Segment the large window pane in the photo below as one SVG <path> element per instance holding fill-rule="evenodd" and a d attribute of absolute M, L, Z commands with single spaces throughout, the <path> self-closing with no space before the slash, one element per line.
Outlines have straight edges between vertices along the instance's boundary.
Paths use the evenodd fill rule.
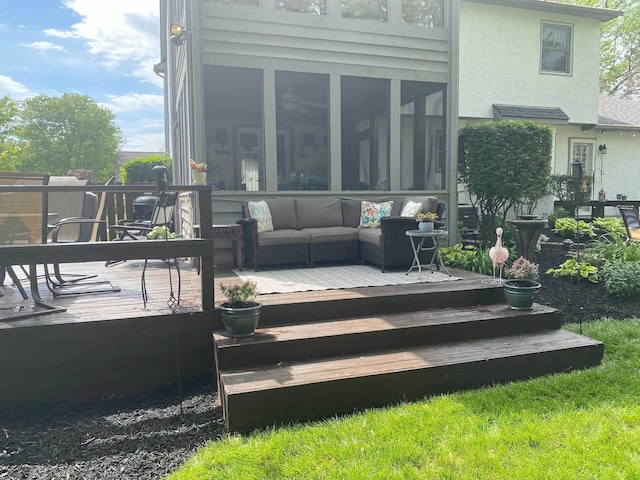
<path fill-rule="evenodd" d="M 388 11 L 387 0 L 341 0 L 341 16 L 347 18 L 353 18 L 369 20 L 375 20 L 383 22 L 388 22 Z"/>
<path fill-rule="evenodd" d="M 341 103 L 342 169 L 343 190 L 389 190 L 389 184 L 389 79 L 383 79 L 343 76 L 341 80 Z"/>
<path fill-rule="evenodd" d="M 220 189 L 257 191 L 265 189 L 265 172 L 263 138 L 263 79 L 261 70 L 245 68 L 214 66 L 204 66 L 204 108 L 208 162 L 207 181 Z"/>
<path fill-rule="evenodd" d="M 276 71 L 276 110 L 278 190 L 329 190 L 329 185 L 328 121 L 329 87 L 329 75 L 312 74 Z"/>
<path fill-rule="evenodd" d="M 446 176 L 444 130 L 444 98 L 445 86 L 441 84 L 407 81 L 401 81 L 401 163 L 400 182 L 402 190 L 438 190 L 445 189 Z"/>
<path fill-rule="evenodd" d="M 273 3 L 276 10 L 289 11 L 303 13 L 310 13 L 318 15 L 326 15 L 326 0 L 277 0 Z"/>
<path fill-rule="evenodd" d="M 444 0 L 402 0 L 402 19 L 403 23 L 432 28 L 444 28 Z"/>

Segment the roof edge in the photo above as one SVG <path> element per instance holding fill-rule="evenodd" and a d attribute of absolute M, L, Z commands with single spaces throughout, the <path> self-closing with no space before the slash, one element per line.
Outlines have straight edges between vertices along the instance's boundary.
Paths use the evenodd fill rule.
<path fill-rule="evenodd" d="M 549 1 L 531 0 L 465 0 L 465 1 L 517 8 L 577 16 L 596 19 L 605 22 L 612 20 L 623 15 L 623 12 L 618 10 L 597 8 L 570 4 L 562 4 Z"/>

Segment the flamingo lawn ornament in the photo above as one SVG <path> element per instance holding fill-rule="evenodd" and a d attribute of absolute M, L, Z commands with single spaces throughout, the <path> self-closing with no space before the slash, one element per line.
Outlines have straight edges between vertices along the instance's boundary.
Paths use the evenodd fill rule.
<path fill-rule="evenodd" d="M 499 227 L 496 230 L 497 237 L 495 246 L 490 249 L 489 254 L 493 264 L 493 283 L 502 283 L 502 272 L 503 266 L 509 257 L 509 252 L 507 248 L 502 246 L 502 239 L 503 229 Z M 496 281 L 495 273 L 496 267 L 499 267 L 499 276 Z"/>

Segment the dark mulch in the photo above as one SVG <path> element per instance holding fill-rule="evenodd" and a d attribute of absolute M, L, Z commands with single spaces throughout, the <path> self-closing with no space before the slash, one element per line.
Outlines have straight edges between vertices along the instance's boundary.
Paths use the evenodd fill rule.
<path fill-rule="evenodd" d="M 221 438 L 224 434 L 220 408 L 216 406 L 216 396 L 212 382 L 203 382 L 183 387 L 182 395 L 178 397 L 175 388 L 147 394 L 81 404 L 59 404 L 29 409 L 0 412 L 0 479 L 134 479 L 138 480 L 162 478 L 177 468 L 207 441 Z M 577 283 L 541 274 L 542 287 L 536 301 L 561 310 L 567 323 L 592 321 L 605 316 L 620 318 L 635 317 L 640 311 L 640 300 L 623 301 L 607 296 L 602 287 L 584 282 Z M 563 262 L 566 255 L 561 251 L 542 254 L 538 259 L 542 272 Z M 182 401 L 183 414 L 180 413 L 179 397 Z"/>
<path fill-rule="evenodd" d="M 174 471 L 194 453 L 195 449 L 210 440 L 220 439 L 224 432 L 220 408 L 215 405 L 216 395 L 211 383 L 203 382 L 184 386 L 182 393 L 182 414 L 176 388 L 140 395 L 81 404 L 61 403 L 44 407 L 0 412 L 0 479 L 110 479 L 126 480 L 159 479 Z"/>

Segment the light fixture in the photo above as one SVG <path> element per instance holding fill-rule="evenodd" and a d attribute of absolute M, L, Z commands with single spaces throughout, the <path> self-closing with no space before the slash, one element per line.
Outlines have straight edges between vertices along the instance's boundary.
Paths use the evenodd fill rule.
<path fill-rule="evenodd" d="M 600 153 L 600 154 L 604 155 L 607 154 L 607 148 L 606 144 L 602 144 L 600 145 L 599 145 L 598 149 Z"/>
<path fill-rule="evenodd" d="M 177 23 L 171 23 L 170 27 L 170 31 L 171 35 L 170 40 L 174 45 L 179 46 L 185 43 L 186 31 L 184 27 Z"/>

